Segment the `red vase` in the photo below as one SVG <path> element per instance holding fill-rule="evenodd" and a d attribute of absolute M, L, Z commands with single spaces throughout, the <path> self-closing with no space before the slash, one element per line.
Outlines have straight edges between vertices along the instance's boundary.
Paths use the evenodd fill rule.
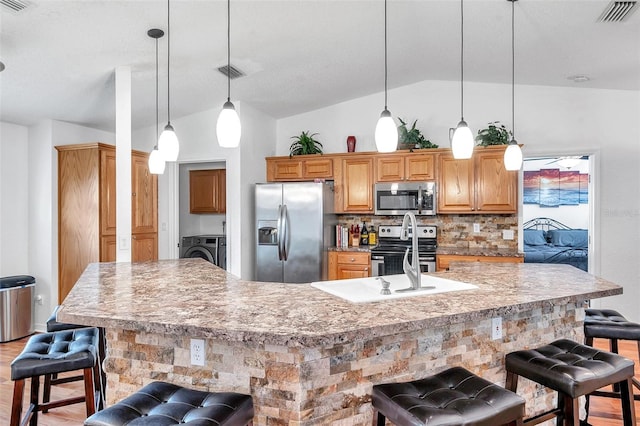
<path fill-rule="evenodd" d="M 355 136 L 348 136 L 347 139 L 347 146 L 348 152 L 355 152 L 356 140 Z"/>

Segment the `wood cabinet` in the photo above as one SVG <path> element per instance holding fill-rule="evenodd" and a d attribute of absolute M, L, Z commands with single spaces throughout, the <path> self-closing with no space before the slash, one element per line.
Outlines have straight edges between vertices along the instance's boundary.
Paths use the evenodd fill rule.
<path fill-rule="evenodd" d="M 94 262 L 111 262 L 116 260 L 117 241 L 116 232 L 116 170 L 115 147 L 99 143 L 57 146 L 58 156 L 58 302 L 62 302 L 88 264 Z M 157 176 L 148 173 L 146 152 L 132 151 L 131 175 L 132 217 L 132 260 L 157 260 Z"/>
<path fill-rule="evenodd" d="M 371 272 L 370 259 L 370 253 L 362 252 L 337 252 L 333 251 L 329 253 L 329 264 L 328 279 L 333 280 L 369 277 Z"/>
<path fill-rule="evenodd" d="M 517 213 L 517 172 L 507 171 L 504 167 L 503 158 L 505 147 L 475 148 L 473 159 L 463 160 L 455 160 L 451 153 L 444 153 L 439 156 L 438 203 L 438 213 L 473 213 L 477 214 L 496 213 Z"/>
<path fill-rule="evenodd" d="M 524 262 L 524 257 L 514 256 L 484 256 L 462 255 L 439 255 L 436 256 L 436 271 L 443 271 L 448 270 L 450 262 L 477 262 L 500 263 L 520 263 Z"/>
<path fill-rule="evenodd" d="M 212 169 L 210 170 L 189 170 L 189 176 L 190 198 L 190 213 L 226 213 L 226 169 Z"/>
<path fill-rule="evenodd" d="M 373 168 L 374 162 L 372 156 L 355 156 L 352 158 L 343 158 L 339 161 L 340 167 L 336 170 L 335 179 L 335 189 L 336 193 L 335 206 L 336 213 L 372 213 L 374 205 L 373 196 Z"/>
<path fill-rule="evenodd" d="M 333 170 L 333 157 L 329 156 L 309 155 L 290 157 L 270 157 L 266 159 L 267 165 L 267 182 L 290 181 L 312 181 L 318 178 L 331 179 L 334 177 Z"/>
<path fill-rule="evenodd" d="M 435 180 L 435 154 L 409 153 L 407 154 L 403 153 L 396 155 L 376 155 L 375 182 L 421 181 Z"/>

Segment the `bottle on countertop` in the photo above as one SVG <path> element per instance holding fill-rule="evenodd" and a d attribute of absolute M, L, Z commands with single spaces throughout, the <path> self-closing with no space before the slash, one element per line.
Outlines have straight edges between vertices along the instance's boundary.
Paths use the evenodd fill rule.
<path fill-rule="evenodd" d="M 349 232 L 348 247 L 350 247 L 354 245 L 353 243 L 355 232 L 355 228 L 353 224 L 350 227 Z"/>
<path fill-rule="evenodd" d="M 377 233 L 373 225 L 371 225 L 369 231 L 369 242 L 368 240 L 369 245 L 373 246 L 377 245 Z"/>
<path fill-rule="evenodd" d="M 360 242 L 360 232 L 359 225 L 355 225 L 355 227 L 352 240 L 352 244 L 354 247 L 358 247 Z"/>
<path fill-rule="evenodd" d="M 367 229 L 366 224 L 367 223 L 363 222 L 362 230 L 360 234 L 360 244 L 364 246 L 370 245 L 369 244 L 369 233 Z"/>

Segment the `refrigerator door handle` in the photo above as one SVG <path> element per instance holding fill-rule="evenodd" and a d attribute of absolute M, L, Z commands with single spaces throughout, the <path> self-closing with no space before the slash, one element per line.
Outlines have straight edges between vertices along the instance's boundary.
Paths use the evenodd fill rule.
<path fill-rule="evenodd" d="M 286 204 L 282 206 L 282 221 L 283 225 L 282 246 L 282 260 L 287 261 L 288 259 L 288 251 L 287 247 L 289 228 L 288 219 L 287 208 Z"/>
<path fill-rule="evenodd" d="M 283 210 L 282 205 L 279 205 L 278 210 L 278 216 L 276 228 L 277 236 L 278 242 L 277 240 L 278 254 L 279 260 L 282 261 L 283 259 L 283 251 L 282 244 L 284 235 L 283 234 L 283 225 L 282 221 L 283 215 L 282 216 Z"/>

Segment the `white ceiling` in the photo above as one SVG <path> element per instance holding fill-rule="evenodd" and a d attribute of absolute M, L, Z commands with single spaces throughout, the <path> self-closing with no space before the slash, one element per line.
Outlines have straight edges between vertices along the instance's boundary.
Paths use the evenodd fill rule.
<path fill-rule="evenodd" d="M 132 68 L 132 125 L 134 129 L 155 123 L 155 41 L 146 35 L 149 28 L 167 29 L 167 2 L 152 0 L 123 1 L 111 0 L 28 0 L 30 6 L 16 14 L 0 6 L 0 59 L 7 67 L 0 75 L 0 120 L 29 126 L 46 117 L 114 131 L 114 68 L 125 65 Z M 232 0 L 231 5 L 231 63 L 247 73 L 246 77 L 231 81 L 231 99 L 235 102 L 246 102 L 278 119 L 384 90 L 383 0 Z M 640 90 L 640 13 L 636 12 L 624 23 L 597 23 L 598 18 L 610 1 L 606 0 L 521 0 L 516 3 L 516 83 L 524 84 L 631 90 Z M 226 64 L 226 0 L 172 0 L 171 5 L 171 118 L 222 106 L 226 98 L 226 78 L 215 69 Z M 453 0 L 388 0 L 389 88 L 424 80 L 460 80 L 460 2 Z M 465 81 L 511 83 L 511 2 L 504 0 L 466 0 L 465 5 Z M 160 122 L 166 121 L 166 73 L 167 34 L 160 41 Z M 566 77 L 581 73 L 592 79 L 579 85 Z"/>

